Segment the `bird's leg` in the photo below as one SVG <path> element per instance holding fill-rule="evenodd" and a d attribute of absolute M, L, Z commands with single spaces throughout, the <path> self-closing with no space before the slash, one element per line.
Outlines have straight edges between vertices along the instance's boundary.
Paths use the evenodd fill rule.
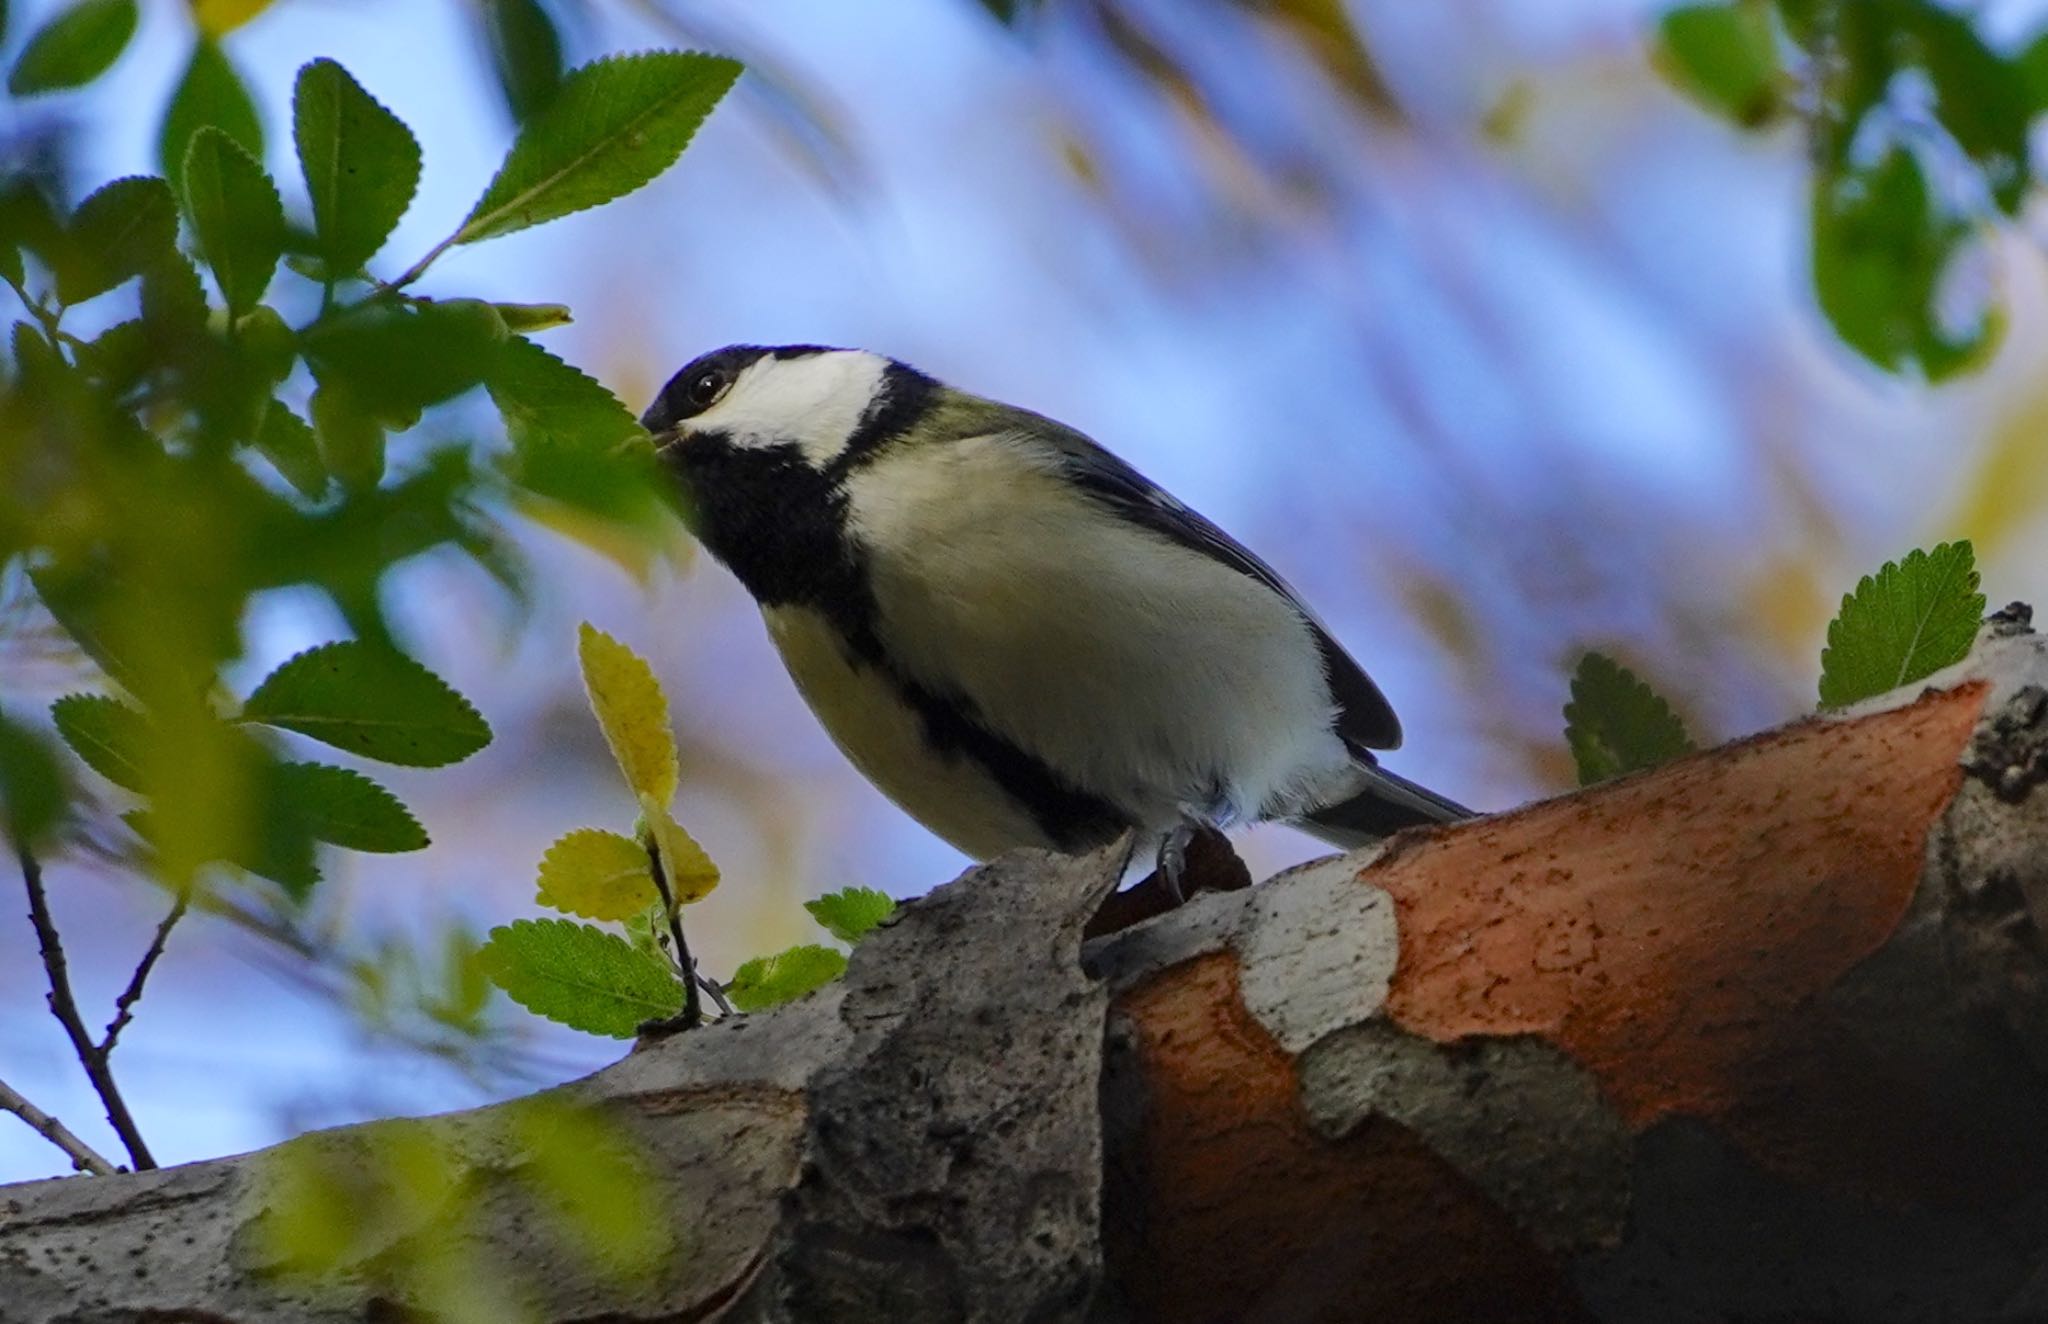
<path fill-rule="evenodd" d="M 1162 839 L 1157 856 L 1157 870 L 1177 906 L 1186 900 L 1183 883 L 1187 865 L 1187 851 L 1200 825 L 1191 818 L 1185 817 Z"/>

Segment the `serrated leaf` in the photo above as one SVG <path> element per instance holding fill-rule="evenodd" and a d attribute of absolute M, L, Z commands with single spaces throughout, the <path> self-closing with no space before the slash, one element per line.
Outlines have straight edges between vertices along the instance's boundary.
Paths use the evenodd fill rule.
<path fill-rule="evenodd" d="M 417 141 L 405 124 L 364 90 L 338 62 L 318 58 L 300 69 L 294 92 L 294 138 L 312 206 L 320 256 L 332 273 L 356 270 L 369 260 L 383 245 L 414 198 L 422 158 Z"/>
<path fill-rule="evenodd" d="M 650 797 L 642 794 L 640 801 L 646 840 L 658 855 L 672 897 L 678 906 L 697 902 L 714 890 L 720 879 L 720 872 L 700 845 L 673 818 L 664 807 L 654 803 Z"/>
<path fill-rule="evenodd" d="M 552 908 L 591 919 L 625 921 L 658 901 L 647 851 L 639 842 L 617 833 L 596 829 L 582 829 L 566 834 L 551 845 L 540 862 L 537 884 L 539 902 Z"/>
<path fill-rule="evenodd" d="M 485 36 L 501 91 L 516 122 L 523 122 L 553 100 L 563 78 L 563 57 L 561 39 L 552 17 L 537 0 L 484 0 L 482 14 Z"/>
<path fill-rule="evenodd" d="M 751 959 L 741 965 L 726 988 L 727 997 L 738 1010 L 749 1012 L 764 1010 L 799 998 L 839 978 L 846 969 L 847 959 L 842 952 L 820 945 L 810 944 L 793 947 L 770 956 Z"/>
<path fill-rule="evenodd" d="M 1887 562 L 1875 575 L 1863 577 L 1828 627 L 1820 684 L 1821 707 L 1835 708 L 1899 688 L 1963 660 L 1972 648 L 1987 602 L 1981 591 L 1972 546 L 1966 539 L 1910 553 L 1902 562 Z"/>
<path fill-rule="evenodd" d="M 638 796 L 663 811 L 675 794 L 678 782 L 678 762 L 664 694 L 650 666 L 627 646 L 585 622 L 579 627 L 578 650 L 579 663 L 590 704 L 629 788 Z"/>
<path fill-rule="evenodd" d="M 262 166 L 224 131 L 208 126 L 194 133 L 184 166 L 185 204 L 199 247 L 212 271 L 230 314 L 239 317 L 258 302 L 269 285 L 284 247 L 285 229 L 281 199 Z"/>
<path fill-rule="evenodd" d="M 439 766 L 459 761 L 482 749 L 492 737 L 488 725 L 468 701 L 423 665 L 393 650 L 357 641 L 344 641 L 315 647 L 290 658 L 261 683 L 244 705 L 242 719 L 295 731 L 360 756 L 406 766 Z"/>
<path fill-rule="evenodd" d="M 569 73 L 549 103 L 525 123 L 499 171 L 457 233 L 456 242 L 470 243 L 513 232 L 610 201 L 648 183 L 675 162 L 707 115 L 737 79 L 742 67 L 730 59 L 693 53 L 651 52 L 604 58 Z"/>
<path fill-rule="evenodd" d="M 392 853 L 423 849 L 430 843 L 426 831 L 401 801 L 377 782 L 350 769 L 309 762 L 290 762 L 277 765 L 273 783 L 274 806 L 296 817 L 312 838 L 358 851 Z"/>
<path fill-rule="evenodd" d="M 52 714 L 58 734 L 88 767 L 115 785 L 134 793 L 145 790 L 143 764 L 150 735 L 148 719 L 143 713 L 110 696 L 71 693 L 52 704 Z"/>
<path fill-rule="evenodd" d="M 494 983 L 528 1010 L 576 1029 L 617 1038 L 631 1038 L 643 1022 L 674 1016 L 683 1006 L 684 994 L 680 981 L 664 961 L 637 949 L 617 935 L 566 919 L 521 920 L 492 930 L 479 958 Z"/>
<path fill-rule="evenodd" d="M 153 176 L 120 178 L 95 191 L 80 204 L 69 226 L 68 258 L 56 270 L 59 299 L 68 304 L 81 302 L 113 288 L 174 255 L 177 232 L 177 208 L 166 182 Z"/>
<path fill-rule="evenodd" d="M 872 888 L 853 887 L 826 894 L 803 904 L 816 921 L 836 938 L 849 944 L 857 943 L 896 911 L 896 902 L 885 893 Z"/>
<path fill-rule="evenodd" d="M 78 0 L 38 30 L 20 53 L 8 79 L 8 91 L 15 96 L 79 87 L 98 77 L 117 60 L 133 35 L 139 18 L 136 0 Z"/>
<path fill-rule="evenodd" d="M 1772 120 L 1783 107 L 1782 95 L 1786 78 L 1780 64 L 1770 8 L 1758 3 L 1709 3 L 1686 4 L 1666 12 L 1659 21 L 1659 55 L 1672 80 L 1708 107 L 1740 125 L 1754 129 Z"/>
<path fill-rule="evenodd" d="M 661 510 L 655 456 L 645 429 L 605 387 L 529 340 L 515 336 L 500 348 L 486 385 L 503 417 L 513 449 L 509 473 L 513 481 L 530 492 L 610 521 L 641 526 Z"/>
<path fill-rule="evenodd" d="M 256 448 L 298 492 L 309 499 L 318 500 L 325 495 L 329 481 L 312 427 L 281 401 L 272 400 L 254 438 Z"/>
<path fill-rule="evenodd" d="M 1683 725 L 1668 703 L 1626 667 L 1597 652 L 1583 656 L 1571 681 L 1571 701 L 1565 706 L 1566 734 L 1582 786 L 1656 766 L 1695 748 Z"/>
<path fill-rule="evenodd" d="M 242 78 L 215 41 L 202 37 L 196 45 L 168 105 L 159 135 L 158 159 L 163 173 L 176 193 L 183 194 L 183 169 L 193 136 L 203 127 L 215 127 L 228 134 L 255 160 L 262 161 L 265 145 L 260 116 Z"/>

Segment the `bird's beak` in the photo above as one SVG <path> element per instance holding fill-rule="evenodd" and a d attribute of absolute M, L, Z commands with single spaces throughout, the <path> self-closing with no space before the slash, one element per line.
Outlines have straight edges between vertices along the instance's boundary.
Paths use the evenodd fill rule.
<path fill-rule="evenodd" d="M 684 440 L 686 434 L 681 426 L 676 426 L 653 434 L 651 439 L 657 454 L 664 453 Z"/>

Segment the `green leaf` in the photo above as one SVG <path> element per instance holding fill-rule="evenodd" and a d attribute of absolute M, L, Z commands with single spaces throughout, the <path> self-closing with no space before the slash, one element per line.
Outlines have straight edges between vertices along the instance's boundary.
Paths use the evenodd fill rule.
<path fill-rule="evenodd" d="M 660 508 L 656 461 L 648 435 L 628 410 L 602 385 L 529 340 L 514 336 L 499 351 L 486 385 L 503 417 L 513 449 L 510 478 L 533 493 L 597 515 L 627 523 L 642 523 Z"/>
<path fill-rule="evenodd" d="M 2028 85 L 2036 111 L 2048 110 L 2048 32 L 2044 32 L 2025 48 L 2016 61 Z"/>
<path fill-rule="evenodd" d="M 503 320 L 487 302 L 463 299 L 392 305 L 380 303 L 363 306 L 319 324 L 304 337 L 305 355 L 322 385 L 339 384 L 355 402 L 395 428 L 411 426 L 423 408 L 455 396 L 485 380 L 506 337 Z"/>
<path fill-rule="evenodd" d="M 65 805 L 64 783 L 54 753 L 41 735 L 0 715 L 0 824 L 12 842 L 34 845 L 61 819 Z"/>
<path fill-rule="evenodd" d="M 418 143 L 405 124 L 362 89 L 338 62 L 319 58 L 300 69 L 294 93 L 294 137 L 311 203 L 319 242 L 318 253 L 332 273 L 358 269 L 381 248 L 412 201 L 420 175 L 421 155 Z"/>
<path fill-rule="evenodd" d="M 814 944 L 795 946 L 770 956 L 751 959 L 741 965 L 725 990 L 735 1008 L 749 1012 L 763 1010 L 801 997 L 839 978 L 847 967 L 847 957 L 838 950 Z"/>
<path fill-rule="evenodd" d="M 314 391 L 309 402 L 318 461 L 348 492 L 366 492 L 376 490 L 384 476 L 386 457 L 386 433 L 382 424 L 356 403 L 345 387 L 329 381 Z"/>
<path fill-rule="evenodd" d="M 69 226 L 69 259 L 56 270 L 58 298 L 66 304 L 81 302 L 113 288 L 174 255 L 177 233 L 177 207 L 168 187 L 160 178 L 144 176 L 118 179 L 95 191 L 81 203 Z"/>
<path fill-rule="evenodd" d="M 327 491 L 329 480 L 313 430 L 309 425 L 281 401 L 272 400 L 255 437 L 255 447 L 299 493 L 311 500 L 320 500 Z"/>
<path fill-rule="evenodd" d="M 483 748 L 492 737 L 487 724 L 470 703 L 423 665 L 393 650 L 357 641 L 343 641 L 312 648 L 288 660 L 261 683 L 244 705 L 242 719 L 295 731 L 351 753 L 393 764 L 428 767 L 458 762 Z"/>
<path fill-rule="evenodd" d="M 681 1009 L 685 995 L 679 980 L 663 959 L 645 953 L 615 934 L 565 919 L 521 920 L 492 930 L 479 958 L 490 978 L 514 1000 L 535 1013 L 586 1032 L 629 1039 L 645 1021 L 673 1016 Z"/>
<path fill-rule="evenodd" d="M 836 938 L 850 944 L 856 943 L 879 925 L 896 910 L 896 902 L 885 893 L 871 888 L 854 887 L 827 894 L 803 904 L 805 908 L 817 922 Z"/>
<path fill-rule="evenodd" d="M 1986 45 L 1969 19 L 1928 4 L 1910 4 L 1898 8 L 1899 22 L 1936 92 L 1936 116 L 1981 171 L 1994 199 L 2007 214 L 2016 215 L 2028 188 L 2029 130 L 2036 108 L 2028 73 L 2021 62 L 2008 60 Z"/>
<path fill-rule="evenodd" d="M 742 66 L 726 58 L 691 53 L 652 52 L 604 58 L 571 72 L 547 106 L 525 123 L 501 168 L 456 235 L 456 243 L 471 243 L 536 225 L 609 201 L 643 186 L 675 162 L 705 118 L 738 77 Z"/>
<path fill-rule="evenodd" d="M 659 903 L 647 850 L 634 839 L 600 829 L 579 829 L 556 840 L 543 856 L 538 873 L 538 902 L 555 909 L 592 919 L 623 921 Z"/>
<path fill-rule="evenodd" d="M 560 304 L 527 304 L 498 302 L 493 304 L 510 332 L 521 333 L 551 329 L 569 324 L 574 320 L 568 307 Z"/>
<path fill-rule="evenodd" d="M 234 139 L 254 160 L 263 160 L 265 145 L 260 116 L 242 79 L 215 41 L 202 37 L 194 46 L 193 53 L 167 107 L 159 136 L 159 163 L 175 192 L 183 194 L 183 170 L 193 137 L 202 127 L 216 127 Z"/>
<path fill-rule="evenodd" d="M 1598 652 L 1589 652 L 1582 658 L 1571 681 L 1571 701 L 1564 707 L 1567 740 L 1573 754 L 1581 787 L 1622 775 L 1654 767 L 1693 750 L 1694 746 L 1681 721 L 1664 700 L 1630 670 Z"/>
<path fill-rule="evenodd" d="M 206 126 L 193 135 L 184 170 L 185 203 L 200 249 L 211 268 L 231 315 L 239 316 L 257 303 L 269 285 L 284 247 L 285 228 L 282 206 L 276 189 L 260 165 L 227 132 Z"/>
<path fill-rule="evenodd" d="M 1896 372 L 1916 365 L 1932 380 L 1948 376 L 1978 359 L 1994 340 L 1999 320 L 1988 316 L 1966 334 L 1954 335 L 1937 323 L 1936 296 L 1943 273 L 1970 233 L 1969 225 L 1934 209 L 1920 164 L 1911 152 L 1895 146 L 1874 166 L 1838 174 L 1823 170 L 1816 175 L 1812 216 L 1814 280 L 1821 307 L 1842 339 L 1877 365 Z"/>
<path fill-rule="evenodd" d="M 8 78 L 8 92 L 17 96 L 77 87 L 92 81 L 109 68 L 125 49 L 137 26 L 138 10 L 135 0 L 79 0 L 38 30 L 21 52 Z"/>
<path fill-rule="evenodd" d="M 389 853 L 422 849 L 429 844 L 428 835 L 408 809 L 389 790 L 362 774 L 336 766 L 305 762 L 286 762 L 276 767 L 273 791 L 274 807 L 295 816 L 312 838 L 359 851 Z"/>
<path fill-rule="evenodd" d="M 515 121 L 522 123 L 550 103 L 561 85 L 564 67 L 561 39 L 553 18 L 538 0 L 484 0 L 482 18 L 486 40 L 499 86 Z"/>
<path fill-rule="evenodd" d="M 59 699 L 51 706 L 57 733 L 88 767 L 118 787 L 140 794 L 146 787 L 142 768 L 146 748 L 151 737 L 147 715 L 112 697 L 87 694 L 70 694 Z"/>
<path fill-rule="evenodd" d="M 1986 608 L 1970 542 L 1962 540 L 1912 552 L 1901 562 L 1887 562 L 1874 576 L 1863 577 L 1828 627 L 1820 684 L 1821 707 L 1836 708 L 1904 686 L 1965 659 L 1971 648 Z"/>
<path fill-rule="evenodd" d="M 1757 128 L 1773 120 L 1783 108 L 1782 94 L 1787 80 L 1778 58 L 1777 39 L 1769 6 L 1745 1 L 1736 3 L 1700 3 L 1683 5 L 1665 13 L 1659 23 L 1659 55 L 1672 80 L 1712 110 L 1745 127 Z"/>

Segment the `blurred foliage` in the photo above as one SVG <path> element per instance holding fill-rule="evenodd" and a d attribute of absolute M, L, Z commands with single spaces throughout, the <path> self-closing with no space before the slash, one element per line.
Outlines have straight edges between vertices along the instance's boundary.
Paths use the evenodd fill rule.
<path fill-rule="evenodd" d="M 131 834 L 114 852 L 121 863 L 276 944 L 285 959 L 340 977 L 365 1006 L 415 995 L 437 1046 L 479 1029 L 489 982 L 475 941 L 451 933 L 442 974 L 430 978 L 411 955 L 339 956 L 308 926 L 324 848 L 403 853 L 426 846 L 428 831 L 397 796 L 359 769 L 289 757 L 286 731 L 378 763 L 434 768 L 470 757 L 492 736 L 475 707 L 401 647 L 382 594 L 395 569 L 429 552 L 462 554 L 516 593 L 524 582 L 503 521 L 509 509 L 565 511 L 601 539 L 663 546 L 676 529 L 645 434 L 611 394 L 522 335 L 568 321 L 563 305 L 419 297 L 408 290 L 442 252 L 593 207 L 639 188 L 673 164 L 740 72 L 732 59 L 662 50 L 595 62 L 539 78 L 530 21 L 521 38 L 522 123 L 496 177 L 445 240 L 393 277 L 375 265 L 419 186 L 423 152 L 413 132 L 335 61 L 316 58 L 297 71 L 290 129 L 307 208 L 288 208 L 267 164 L 263 120 L 222 40 L 266 5 L 193 0 L 189 58 L 160 113 L 162 174 L 113 180 L 73 202 L 67 140 L 0 141 L 0 278 L 14 305 L 0 384 L 0 593 L 34 600 L 102 674 L 101 691 L 60 697 L 43 724 L 18 707 L 0 713 L 0 808 L 20 850 L 75 848 L 118 820 Z M 87 86 L 116 68 L 137 21 L 134 0 L 76 0 L 26 37 L 10 66 L 9 93 L 22 97 Z M 223 679 L 249 652 L 244 627 L 257 596 L 281 588 L 308 590 L 329 602 L 352 636 L 293 656 L 238 699 Z M 469 443 L 454 431 L 487 397 L 506 421 L 507 445 Z M 678 874 L 699 889 L 709 861 Z M 59 740 L 89 776 L 58 761 Z"/>
<path fill-rule="evenodd" d="M 1990 296 L 1973 297 L 1963 260 L 1988 227 L 2015 221 L 2038 180 L 2028 148 L 2032 122 L 2048 105 L 2048 85 L 2042 78 L 2048 33 L 2022 51 L 1997 50 L 1978 30 L 1972 17 L 1928 0 L 1721 0 L 1681 5 L 1662 16 L 1659 32 L 1659 60 L 1671 77 L 1710 110 L 1751 131 L 1796 120 L 1810 140 L 1813 171 L 1811 214 L 1812 275 L 1821 308 L 1845 343 L 1880 367 L 1939 379 L 1981 362 L 1996 340 L 2004 316 Z"/>
<path fill-rule="evenodd" d="M 357 1297 L 364 1292 L 405 1309 L 406 1316 L 454 1324 L 501 1324 L 540 1317 L 535 1302 L 601 1286 L 630 1286 L 656 1275 L 677 1253 L 676 1222 L 649 1158 L 623 1115 L 557 1091 L 520 1100 L 482 1114 L 427 1121 L 384 1122 L 296 1139 L 266 1154 L 251 1187 L 248 1253 L 253 1272 L 293 1282 L 317 1301 L 324 1285 Z M 534 1229 L 569 1253 L 550 1262 L 550 1274 L 571 1273 L 580 1281 L 536 1280 L 533 1267 L 497 1248 L 526 1241 Z"/>

